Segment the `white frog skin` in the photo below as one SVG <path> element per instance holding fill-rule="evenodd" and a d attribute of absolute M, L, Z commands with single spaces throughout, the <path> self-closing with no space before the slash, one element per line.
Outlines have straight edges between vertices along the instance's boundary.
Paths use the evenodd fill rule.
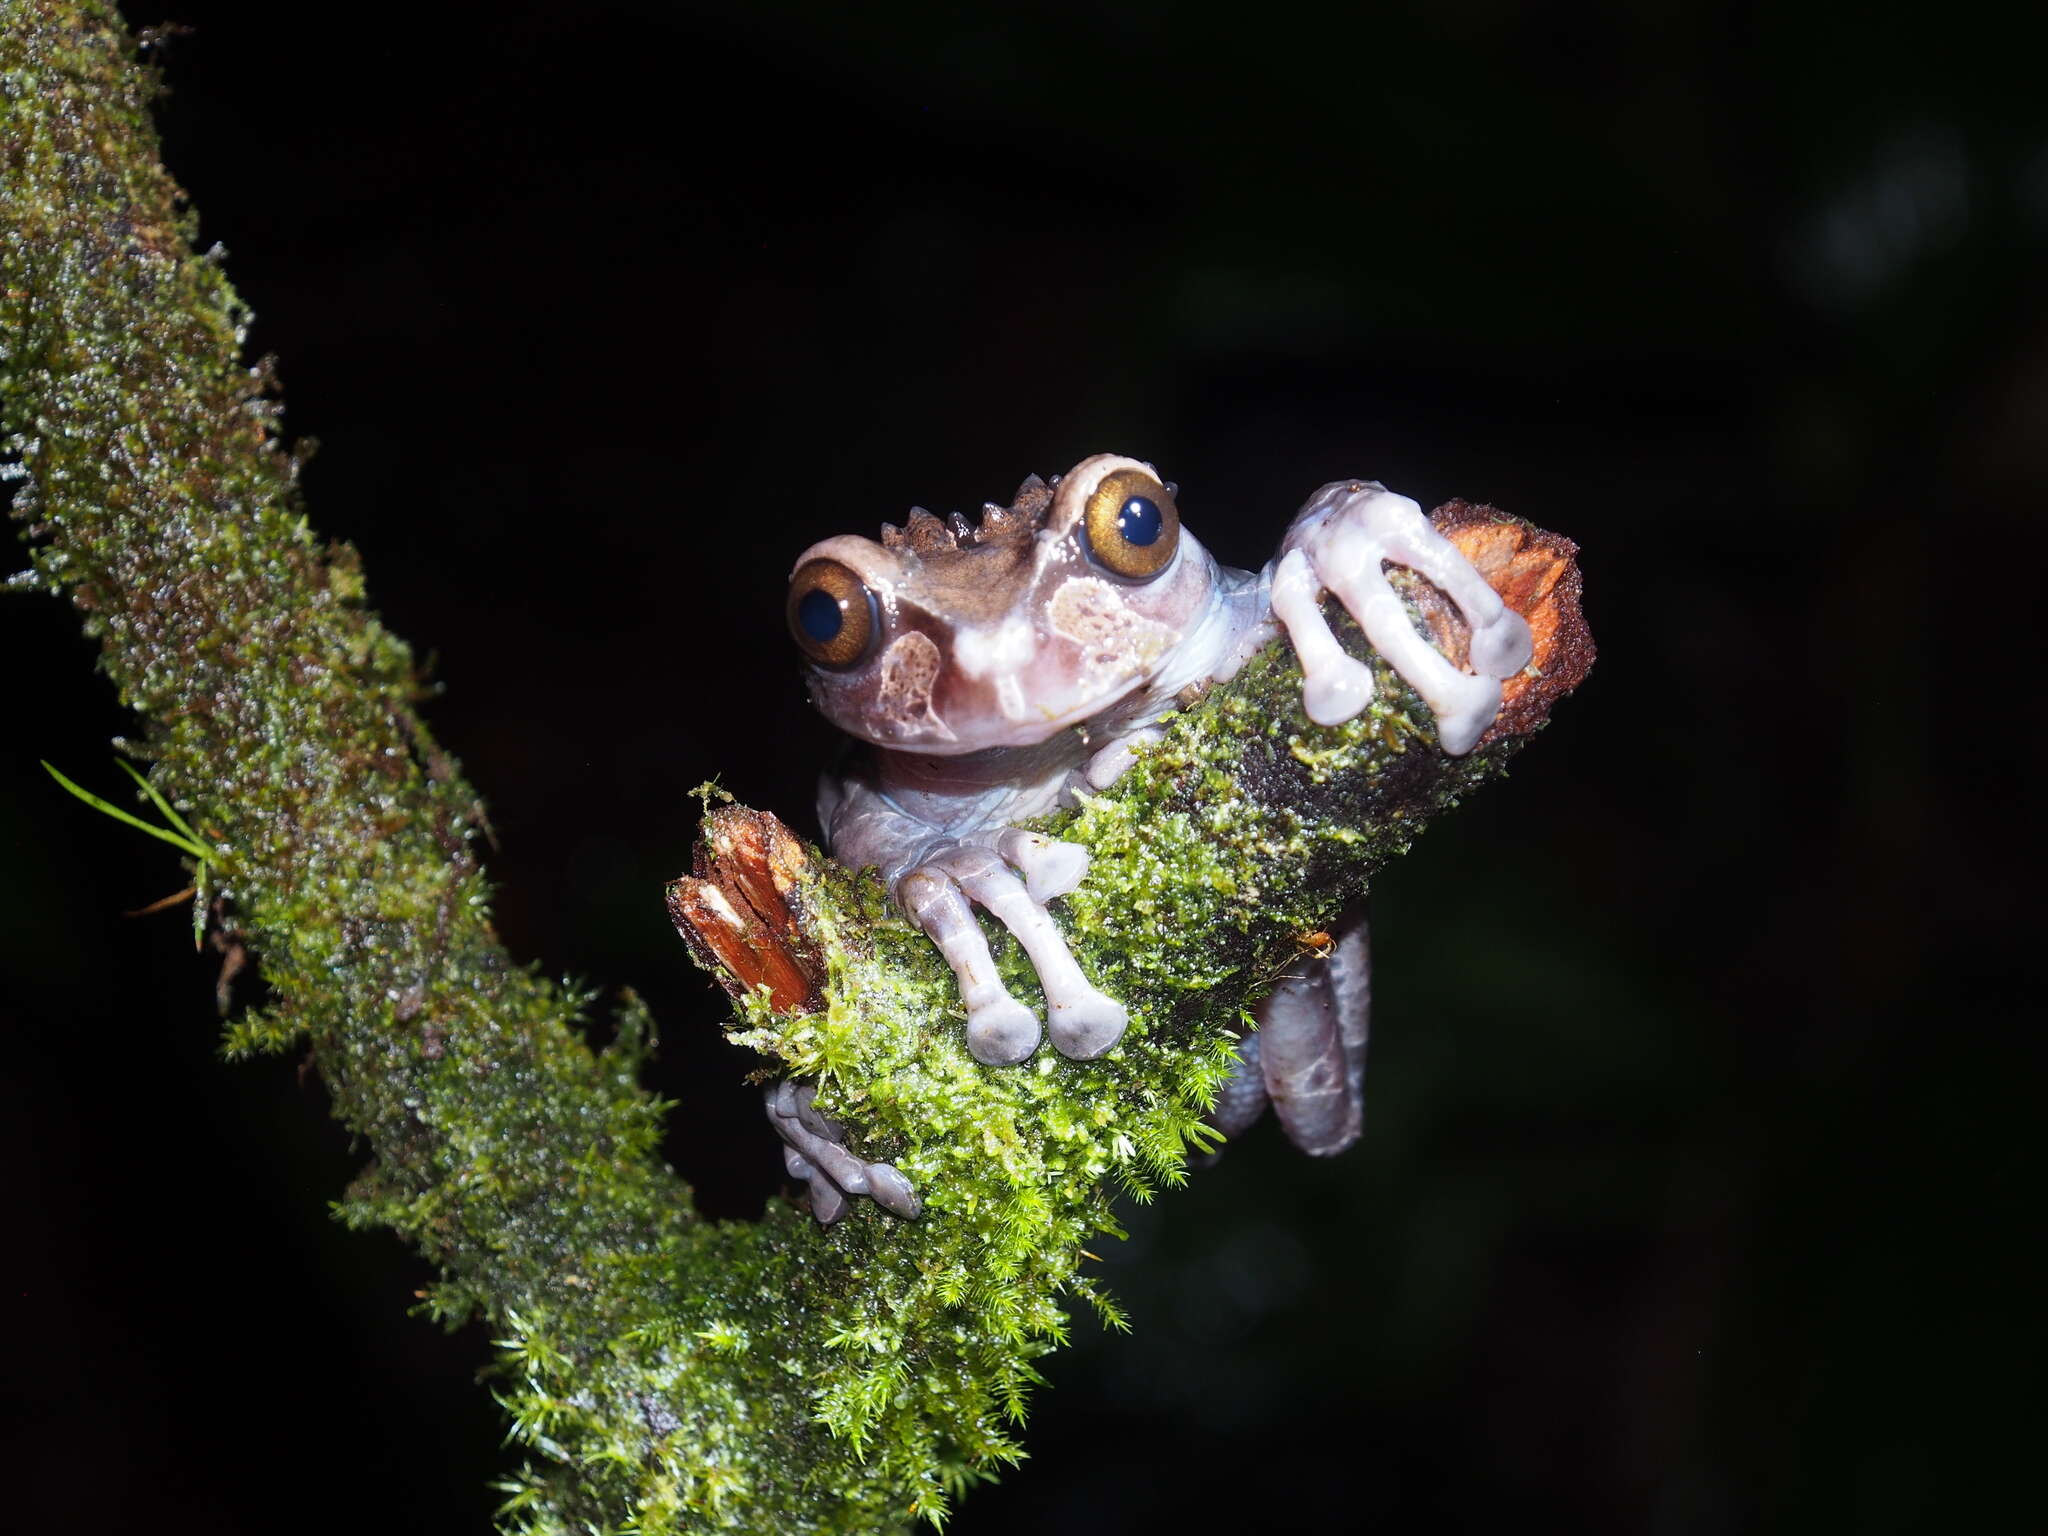
<path fill-rule="evenodd" d="M 1040 1019 L 1002 986 L 972 907 L 988 910 L 1026 949 L 1047 1002 L 1043 1031 L 1064 1056 L 1090 1060 L 1117 1045 L 1128 1014 L 1081 973 L 1046 907 L 1086 878 L 1087 850 L 1020 830 L 1015 823 L 1058 809 L 1075 787 L 1106 788 L 1189 686 L 1227 679 L 1284 626 L 1303 666 L 1305 712 L 1325 726 L 1354 718 L 1372 699 L 1371 669 L 1342 651 L 1321 615 L 1321 594 L 1334 593 L 1385 659 L 1432 708 L 1442 750 L 1458 756 L 1474 748 L 1499 709 L 1502 682 L 1530 660 L 1528 628 L 1410 500 L 1367 481 L 1338 481 L 1317 490 L 1293 520 L 1274 561 L 1258 574 L 1222 568 L 1179 522 L 1174 490 L 1145 462 L 1104 453 L 1050 483 L 1028 478 L 1009 507 L 985 506 L 979 525 L 914 509 L 902 530 L 884 525 L 880 542 L 843 534 L 806 549 L 793 570 L 787 614 L 819 709 L 871 749 L 821 783 L 820 817 L 832 855 L 852 868 L 877 866 L 898 907 L 937 944 L 959 980 L 970 1053 L 992 1067 L 1025 1061 L 1041 1044 Z M 1212 1118 L 1233 1134 L 1273 1102 L 1294 1141 L 1316 1154 L 1339 1152 L 1359 1135 L 1366 1026 L 1365 934 L 1359 919 L 1260 1007 L 1261 1029 Z M 1415 569 L 1455 601 L 1471 627 L 1474 673 L 1459 672 L 1412 625 L 1381 567 L 1389 561 Z M 835 1182 L 819 1157 L 816 1125 L 798 1147 L 790 1104 L 771 1095 L 770 1119 L 785 1139 L 791 1172 L 812 1181 L 814 1214 L 834 1220 L 862 1177 Z"/>

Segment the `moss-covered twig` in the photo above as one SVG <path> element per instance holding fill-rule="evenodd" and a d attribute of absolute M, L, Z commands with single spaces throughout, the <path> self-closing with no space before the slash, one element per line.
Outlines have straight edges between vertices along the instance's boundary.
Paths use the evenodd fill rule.
<path fill-rule="evenodd" d="M 491 930 L 472 840 L 480 802 L 419 721 L 411 655 L 368 611 L 356 556 L 309 533 L 264 377 L 240 361 L 242 309 L 214 262 L 191 253 L 191 224 L 158 160 L 147 109 L 153 85 L 109 4 L 0 0 L 0 144 L 7 198 L 0 238 L 0 409 L 23 471 L 15 508 L 34 542 L 28 585 L 71 595 L 124 702 L 137 710 L 153 785 L 203 835 L 216 906 L 262 963 L 272 1001 L 229 1026 L 233 1051 L 308 1045 L 344 1119 L 374 1155 L 346 1205 L 352 1221 L 394 1226 L 442 1268 L 430 1305 L 444 1319 L 484 1316 L 505 1343 L 515 1432 L 537 1455 L 510 1488 L 507 1524 L 537 1530 L 869 1531 L 940 1516 L 960 1488 L 1011 1457 L 1035 1359 L 1060 1339 L 1068 1295 L 1110 1306 L 1077 1272 L 1083 1238 L 1112 1224 L 1110 1192 L 1176 1182 L 1202 1104 L 1230 1065 L 1230 1029 L 1257 984 L 1435 810 L 1492 773 L 1586 659 L 1565 546 L 1477 508 L 1447 510 L 1524 612 L 1561 614 L 1548 677 L 1526 680 L 1490 747 L 1457 762 L 1436 753 L 1420 704 L 1383 673 L 1381 700 L 1352 726 L 1322 733 L 1299 718 L 1292 663 L 1277 649 L 1177 722 L 1160 748 L 1061 829 L 1093 850 L 1095 875 L 1066 905 L 1081 962 L 1134 1012 L 1127 1042 L 1102 1061 L 988 1070 L 964 1054 L 943 966 L 862 881 L 800 856 L 793 921 L 823 983 L 809 1012 L 746 1002 L 744 1039 L 825 1083 L 824 1102 L 920 1184 L 928 1209 L 916 1224 L 864 1209 L 828 1233 L 778 1201 L 758 1224 L 705 1224 L 655 1153 L 662 1107 L 637 1084 L 646 1021 L 629 999 L 613 1046 L 594 1052 L 573 1025 L 583 1002 L 509 961 Z M 1458 630 L 1419 587 L 1410 595 L 1455 652 Z"/>

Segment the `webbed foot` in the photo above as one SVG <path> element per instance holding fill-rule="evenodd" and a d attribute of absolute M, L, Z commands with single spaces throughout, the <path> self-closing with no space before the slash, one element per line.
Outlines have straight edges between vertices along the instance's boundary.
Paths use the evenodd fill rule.
<path fill-rule="evenodd" d="M 769 1120 L 784 1144 L 784 1165 L 791 1177 L 808 1182 L 812 1215 L 822 1225 L 831 1225 L 846 1213 L 849 1197 L 867 1195 L 893 1214 L 912 1220 L 921 1213 L 921 1201 L 907 1178 L 890 1163 L 862 1161 L 844 1147 L 845 1127 L 814 1108 L 815 1083 L 785 1079 L 766 1090 L 765 1104 Z"/>
<path fill-rule="evenodd" d="M 1320 598 L 1325 589 L 1335 594 L 1389 664 L 1430 705 L 1443 751 L 1455 756 L 1470 752 L 1494 720 L 1502 699 L 1501 682 L 1526 666 L 1533 652 L 1529 628 L 1450 541 L 1435 529 L 1416 503 L 1373 482 L 1346 481 L 1329 484 L 1312 496 L 1290 528 L 1272 574 L 1272 613 L 1287 629 L 1304 671 L 1304 709 L 1317 724 L 1336 725 L 1356 716 L 1374 696 L 1371 670 L 1339 647 L 1321 613 Z M 1381 567 L 1388 561 L 1412 568 L 1450 597 L 1470 625 L 1471 674 L 1459 671 L 1415 629 Z"/>

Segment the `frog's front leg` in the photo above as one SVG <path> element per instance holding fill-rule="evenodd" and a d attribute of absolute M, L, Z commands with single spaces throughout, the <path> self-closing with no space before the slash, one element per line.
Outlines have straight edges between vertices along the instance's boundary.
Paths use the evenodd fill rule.
<path fill-rule="evenodd" d="M 969 1053 L 987 1065 L 1008 1065 L 1028 1059 L 1041 1040 L 1038 1016 L 1005 989 L 973 907 L 987 909 L 1017 937 L 1033 964 L 1047 1003 L 1047 1030 L 1061 1053 L 1080 1060 L 1100 1056 L 1115 1045 L 1127 1024 L 1127 1010 L 1094 987 L 1080 971 L 1045 906 L 1079 886 L 1087 870 L 1087 850 L 1011 827 L 956 837 L 904 811 L 898 804 L 861 778 L 828 778 L 821 785 L 820 814 L 835 858 L 852 867 L 877 866 L 884 874 L 898 908 L 937 945 L 956 976 L 966 1011 Z"/>
<path fill-rule="evenodd" d="M 1039 1042 L 1037 1017 L 1009 994 L 996 975 L 993 959 L 969 903 L 992 913 L 1022 945 L 1035 968 L 1047 1005 L 1046 1029 L 1060 1053 L 1075 1059 L 1094 1059 L 1114 1047 L 1128 1023 L 1127 1010 L 1093 986 L 1082 973 L 1047 910 L 1046 901 L 1078 884 L 1079 872 L 1062 888 L 1060 866 L 1074 863 L 1049 854 L 1033 862 L 1046 872 L 1034 892 L 1029 862 L 1022 878 L 1008 866 L 1026 833 L 1007 828 L 996 840 L 1005 853 L 967 843 L 945 848 L 899 878 L 895 891 L 905 913 L 938 945 L 956 975 L 968 1013 L 967 1036 L 971 1055 L 990 1065 L 1010 1064 L 1028 1058 Z"/>
<path fill-rule="evenodd" d="M 1450 755 L 1469 753 L 1496 717 L 1502 698 L 1501 682 L 1526 666 L 1533 651 L 1526 621 L 1505 603 L 1451 542 L 1435 529 L 1416 503 L 1373 482 L 1345 481 L 1326 485 L 1309 499 L 1291 526 L 1271 574 L 1271 612 L 1288 630 L 1304 672 L 1304 708 L 1318 724 L 1335 725 L 1357 716 L 1374 695 L 1371 670 L 1341 649 L 1322 616 L 1319 599 L 1325 589 L 1335 594 L 1362 628 L 1371 644 L 1426 702 L 1436 718 L 1439 744 Z M 1383 561 L 1411 567 L 1450 597 L 1470 625 L 1472 675 L 1457 670 L 1412 624 L 1382 569 Z"/>

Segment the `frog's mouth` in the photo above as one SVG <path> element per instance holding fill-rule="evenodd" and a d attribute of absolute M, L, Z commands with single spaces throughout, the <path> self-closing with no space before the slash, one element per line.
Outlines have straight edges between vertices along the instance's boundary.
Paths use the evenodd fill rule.
<path fill-rule="evenodd" d="M 1147 674 L 1126 664 L 1113 677 L 1096 668 L 1087 669 L 1088 686 L 1080 686 L 1081 671 L 1068 673 L 1074 679 L 1048 689 L 1045 676 L 1075 661 L 1079 653 L 1068 642 L 1042 647 L 1030 664 L 1029 677 L 1015 672 L 972 677 L 957 667 L 944 667 L 937 645 L 921 631 L 909 631 L 893 640 L 869 667 L 851 675 L 811 670 L 813 701 L 839 728 L 878 747 L 954 757 L 990 750 L 1036 746 L 1110 709 L 1142 685 Z"/>

